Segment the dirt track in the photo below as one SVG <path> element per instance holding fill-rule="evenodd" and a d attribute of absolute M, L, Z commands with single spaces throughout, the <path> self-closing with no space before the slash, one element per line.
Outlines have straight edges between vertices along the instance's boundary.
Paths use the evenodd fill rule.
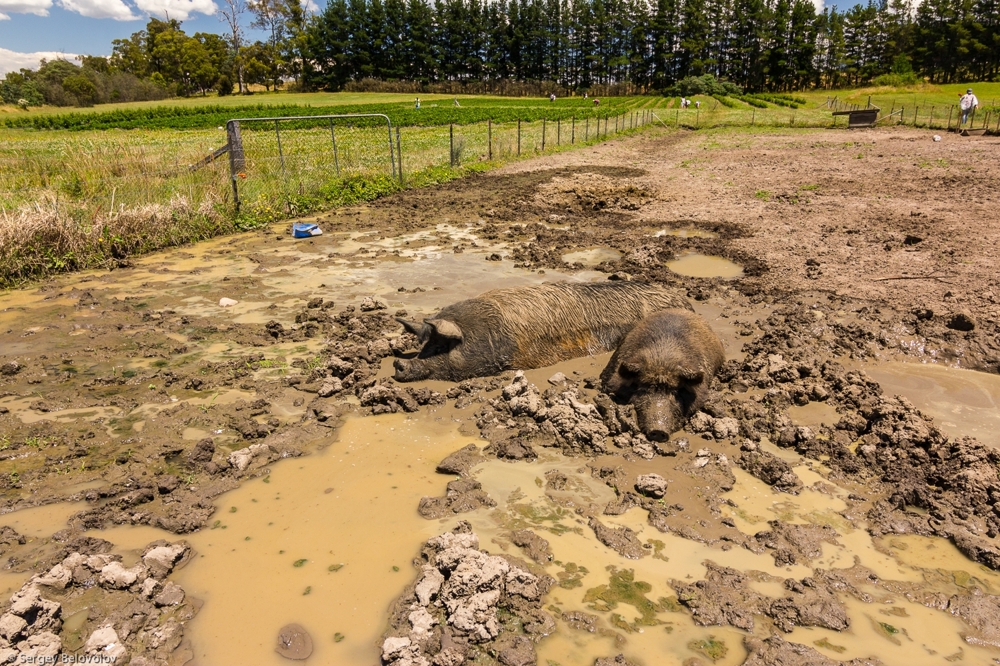
<path fill-rule="evenodd" d="M 318 217 L 326 236 L 293 242 L 282 228 L 149 257 L 114 272 L 67 276 L 0 298 L 0 486 L 4 511 L 82 501 L 54 518 L 45 538 L 4 531 L 0 551 L 12 572 L 44 572 L 74 556 L 115 552 L 112 544 L 82 533 L 118 525 L 146 525 L 182 535 L 217 521 L 216 498 L 283 458 L 315 453 L 347 414 L 455 412 L 465 429 L 489 440 L 486 457 L 526 461 L 551 448 L 576 459 L 617 495 L 607 506 L 572 505 L 580 521 L 607 547 L 622 554 L 643 546 L 623 527 L 608 530 L 607 519 L 641 506 L 655 530 L 724 551 L 735 548 L 773 557 L 775 565 L 810 564 L 829 533 L 776 520 L 762 533 L 733 522 L 724 493 L 738 482 L 736 467 L 785 492 L 802 493 L 803 459 L 844 492 L 839 519 L 876 537 L 891 534 L 943 537 L 990 570 L 1000 569 L 1000 454 L 974 441 L 949 437 L 907 403 L 883 394 L 861 364 L 900 357 L 1000 372 L 996 184 L 1000 141 L 900 130 L 852 133 L 813 130 L 745 134 L 729 132 L 653 134 L 516 164 L 505 169 Z M 673 284 L 699 305 L 726 339 L 730 361 L 720 375 L 714 401 L 669 446 L 653 447 L 587 383 L 583 369 L 564 386 L 509 389 L 514 398 L 536 394 L 549 409 L 572 406 L 566 391 L 598 407 L 563 420 L 515 410 L 501 392 L 513 376 L 452 386 L 431 383 L 402 387 L 385 379 L 389 356 L 414 344 L 391 318 L 402 310 L 424 317 L 443 305 L 494 287 L 560 278 L 603 279 L 605 275 Z M 689 581 L 672 581 L 674 601 L 653 612 L 688 612 L 695 623 L 752 629 L 755 614 L 782 632 L 803 624 L 842 631 L 845 597 L 862 599 L 871 585 L 962 619 L 980 658 L 997 648 L 998 587 L 893 587 L 857 566 L 784 579 L 791 600 L 781 604 L 750 589 L 737 571 L 709 568 L 696 591 Z M 24 632 L 59 634 L 64 650 L 76 650 L 107 619 L 130 651 L 155 663 L 182 663 L 199 649 L 182 641 L 184 626 L 200 604 L 159 595 L 173 566 L 187 563 L 188 551 L 177 551 L 169 566 L 149 565 L 130 580 L 103 562 L 79 564 L 63 587 L 49 586 L 44 598 L 63 604 L 63 617 L 87 603 L 93 610 L 73 635 L 54 620 Z M 493 648 L 518 664 L 535 652 L 507 628 L 470 652 L 468 636 L 438 631 L 422 650 L 431 657 L 455 639 L 463 659 Z M 737 279 L 682 277 L 665 264 L 691 252 L 729 259 L 745 270 Z M 450 516 L 493 502 L 461 465 L 458 484 L 427 510 Z M 639 474 L 683 470 L 666 504 L 631 491 Z M 534 638 L 551 631 L 538 593 L 506 608 Z M 747 663 L 770 663 L 789 643 L 746 638 Z M 590 249 L 598 266 L 567 265 L 562 255 Z M 395 605 L 391 635 L 409 632 L 402 606 L 411 590 Z M 506 538 L 528 557 L 541 546 L 528 534 Z M 790 415 L 818 405 L 825 419 L 806 424 Z M 548 572 L 512 560 L 509 567 L 531 569 L 545 589 Z M 555 618 L 567 626 L 592 622 L 566 613 Z M 428 567 L 439 561 L 441 548 L 428 547 Z M 229 309 L 216 305 L 223 296 L 240 302 Z M 146 576 L 161 586 L 141 590 Z"/>

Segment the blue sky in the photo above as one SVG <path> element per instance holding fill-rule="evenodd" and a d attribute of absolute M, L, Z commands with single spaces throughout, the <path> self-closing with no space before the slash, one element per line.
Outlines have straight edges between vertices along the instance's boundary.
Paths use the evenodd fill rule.
<path fill-rule="evenodd" d="M 144 28 L 149 16 L 162 18 L 166 15 L 183 21 L 183 29 L 189 34 L 200 32 L 226 33 L 225 26 L 216 15 L 217 5 L 223 0 L 0 0 L 0 76 L 23 67 L 36 68 L 40 58 L 74 57 L 78 54 L 109 55 L 112 39 L 125 38 Z M 264 38 L 263 33 L 248 28 L 252 16 L 248 13 L 243 16 L 246 35 L 251 41 Z M 820 9 L 824 0 L 813 0 Z M 324 5 L 326 0 L 317 0 Z"/>
<path fill-rule="evenodd" d="M 0 78 L 8 71 L 15 71 L 23 67 L 36 68 L 40 57 L 53 58 L 62 55 L 70 59 L 78 54 L 109 55 L 113 39 L 129 37 L 133 33 L 143 29 L 150 15 L 162 18 L 165 14 L 183 21 L 182 28 L 189 34 L 200 32 L 226 33 L 227 29 L 215 14 L 218 3 L 214 0 L 0 0 Z M 246 36 L 252 40 L 262 38 L 264 34 L 248 28 L 252 17 L 248 12 L 243 18 Z"/>

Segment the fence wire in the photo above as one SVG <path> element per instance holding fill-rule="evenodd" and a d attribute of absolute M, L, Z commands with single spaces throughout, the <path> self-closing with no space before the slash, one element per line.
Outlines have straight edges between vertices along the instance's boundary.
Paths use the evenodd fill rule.
<path fill-rule="evenodd" d="M 226 129 L 111 131 L 99 133 L 19 132 L 16 140 L 0 144 L 0 221 L 15 212 L 36 209 L 69 217 L 83 225 L 98 223 L 113 214 L 154 206 L 193 210 L 235 210 L 234 190 L 246 211 L 268 213 L 272 219 L 300 212 L 325 200 L 336 200 L 337 191 L 380 180 L 390 186 L 427 170 L 525 158 L 584 143 L 603 140 L 621 132 L 655 122 L 651 110 L 636 110 L 617 116 L 591 118 L 395 128 L 383 117 L 311 117 L 276 120 L 239 120 L 243 159 L 235 170 L 223 148 L 230 144 Z"/>

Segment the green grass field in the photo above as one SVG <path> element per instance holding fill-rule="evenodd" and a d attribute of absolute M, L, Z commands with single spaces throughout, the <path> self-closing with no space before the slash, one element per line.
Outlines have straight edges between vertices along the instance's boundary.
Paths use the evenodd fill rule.
<path fill-rule="evenodd" d="M 54 272 L 104 264 L 135 254 L 265 224 L 342 203 L 372 198 L 402 188 L 393 167 L 385 124 L 338 120 L 332 136 L 327 125 L 295 120 L 276 133 L 272 122 L 242 123 L 247 165 L 237 180 L 242 208 L 235 211 L 228 161 L 225 157 L 197 170 L 190 166 L 227 142 L 220 125 L 233 116 L 308 115 L 341 111 L 386 113 L 399 131 L 405 187 L 441 181 L 517 159 L 603 140 L 622 132 L 641 131 L 640 120 L 661 129 L 822 127 L 845 126 L 845 119 L 832 116 L 828 101 L 865 106 L 869 99 L 885 113 L 904 107 L 904 123 L 944 128 L 949 109 L 968 86 L 959 84 L 895 89 L 878 88 L 797 93 L 793 95 L 732 98 L 695 97 L 701 108 L 679 109 L 679 98 L 654 97 L 606 98 L 596 108 L 591 100 L 466 96 L 435 95 L 421 96 L 421 110 L 416 110 L 409 94 L 268 94 L 243 97 L 211 97 L 104 106 L 68 112 L 64 109 L 10 110 L 0 114 L 0 248 L 0 288 Z M 992 114 L 991 128 L 999 117 L 1000 83 L 973 85 L 983 107 L 976 126 Z M 14 120 L 36 125 L 32 128 L 2 127 Z"/>

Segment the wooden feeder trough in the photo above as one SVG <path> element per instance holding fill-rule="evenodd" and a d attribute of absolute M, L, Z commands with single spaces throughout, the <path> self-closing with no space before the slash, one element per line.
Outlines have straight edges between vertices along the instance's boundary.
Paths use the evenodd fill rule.
<path fill-rule="evenodd" d="M 983 136 L 986 132 L 988 128 L 982 127 L 984 128 L 966 128 L 961 130 L 960 135 L 963 136 Z"/>
<path fill-rule="evenodd" d="M 874 127 L 878 119 L 878 115 L 880 111 L 880 107 L 869 107 L 864 109 L 837 111 L 833 112 L 833 116 L 848 115 L 848 129 L 865 128 L 869 128 Z"/>

